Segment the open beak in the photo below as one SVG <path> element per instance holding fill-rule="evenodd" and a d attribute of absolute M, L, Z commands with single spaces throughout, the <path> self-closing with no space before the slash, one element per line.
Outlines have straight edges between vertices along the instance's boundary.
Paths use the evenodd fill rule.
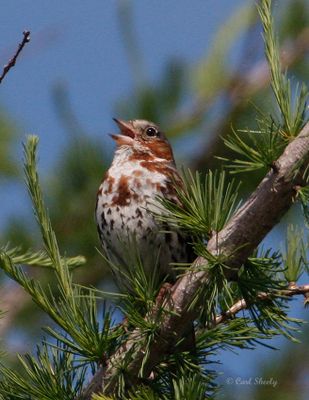
<path fill-rule="evenodd" d="M 119 146 L 124 145 L 132 145 L 134 140 L 135 136 L 134 130 L 131 122 L 113 118 L 120 130 L 120 134 L 117 135 L 113 134 L 109 135 L 117 142 L 115 143 Z"/>

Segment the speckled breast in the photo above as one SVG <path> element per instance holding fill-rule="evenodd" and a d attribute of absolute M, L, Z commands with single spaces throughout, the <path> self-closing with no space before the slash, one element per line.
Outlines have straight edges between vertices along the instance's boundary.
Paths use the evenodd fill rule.
<path fill-rule="evenodd" d="M 175 168 L 164 165 L 156 165 L 152 162 L 148 166 L 146 161 L 137 164 L 123 163 L 120 168 L 117 162 L 113 163 L 99 189 L 97 200 L 96 217 L 99 234 L 102 244 L 110 258 L 119 266 L 134 262 L 136 249 L 146 270 L 153 269 L 157 263 L 160 273 L 172 275 L 169 263 L 178 262 L 188 262 L 183 239 L 178 232 L 168 232 L 168 226 L 163 226 L 155 220 L 152 211 L 165 212 L 156 200 L 156 196 L 163 196 L 173 199 L 176 195 L 170 175 L 175 172 Z"/>

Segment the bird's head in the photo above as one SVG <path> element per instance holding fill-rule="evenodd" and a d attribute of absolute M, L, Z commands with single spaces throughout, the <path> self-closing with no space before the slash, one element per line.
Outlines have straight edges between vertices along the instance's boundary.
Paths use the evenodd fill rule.
<path fill-rule="evenodd" d="M 133 153 L 140 154 L 147 154 L 156 158 L 160 158 L 169 161 L 174 161 L 172 150 L 170 145 L 164 134 L 157 125 L 152 122 L 144 120 L 132 120 L 126 121 L 114 118 L 114 120 L 117 124 L 120 130 L 120 134 L 112 134 L 111 136 L 115 141 L 118 147 L 125 146 L 132 148 Z"/>

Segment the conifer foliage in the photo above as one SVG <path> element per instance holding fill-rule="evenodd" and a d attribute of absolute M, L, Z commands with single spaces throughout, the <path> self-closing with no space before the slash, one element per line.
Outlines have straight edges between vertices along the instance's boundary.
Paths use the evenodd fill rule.
<path fill-rule="evenodd" d="M 299 277 L 308 275 L 308 233 L 296 226 L 288 226 L 285 248 L 267 249 L 257 246 L 265 235 L 295 201 L 301 202 L 304 218 L 309 221 L 309 174 L 308 167 L 309 145 L 309 124 L 306 113 L 308 90 L 305 84 L 294 85 L 287 73 L 281 71 L 279 50 L 271 12 L 271 0 L 260 0 L 258 11 L 262 22 L 266 56 L 269 66 L 275 107 L 273 113 L 257 110 L 256 127 L 234 130 L 224 141 L 225 145 L 235 153 L 235 158 L 223 160 L 223 171 L 209 171 L 205 174 L 183 171 L 185 186 L 177 189 L 181 205 L 159 199 L 168 212 L 161 220 L 189 233 L 196 258 L 192 265 L 177 265 L 178 277 L 177 283 L 162 296 L 154 265 L 153 276 L 146 276 L 139 257 L 130 268 L 122 272 L 124 282 L 129 281 L 130 293 L 107 293 L 95 288 L 82 286 L 73 281 L 73 270 L 87 263 L 83 256 L 67 257 L 61 253 L 48 211 L 44 203 L 37 168 L 37 154 L 38 136 L 29 136 L 24 146 L 24 171 L 35 217 L 41 232 L 43 248 L 40 252 L 2 246 L 0 250 L 0 268 L 29 293 L 36 305 L 50 317 L 52 324 L 43 327 L 46 335 L 38 345 L 35 353 L 19 357 L 19 366 L 16 370 L 0 363 L 0 399 L 62 400 L 153 399 L 173 400 L 214 398 L 219 390 L 212 365 L 222 349 L 253 349 L 262 342 L 267 346 L 269 338 L 282 334 L 295 342 L 294 332 L 302 327 L 302 321 L 288 316 L 289 300 L 295 295 L 303 295 L 308 302 L 309 285 L 298 285 Z M 248 206 L 273 190 L 271 184 L 284 167 L 284 157 L 294 158 L 292 168 L 285 174 L 286 192 L 282 192 L 285 202 L 282 206 L 273 204 L 273 221 L 255 221 L 266 225 L 256 238 L 239 239 L 233 244 L 233 232 L 242 230 Z M 263 193 L 260 185 L 248 200 L 239 201 L 240 173 L 250 173 L 258 169 L 265 171 Z M 51 269 L 57 283 L 56 289 L 44 286 L 26 271 L 37 266 Z M 196 351 L 188 351 L 184 345 L 184 325 L 194 323 Z M 182 286 L 186 283 L 187 299 L 183 299 Z M 115 319 L 120 313 L 124 317 L 122 322 L 116 324 Z M 234 180 L 229 180 L 229 173 L 234 173 Z"/>

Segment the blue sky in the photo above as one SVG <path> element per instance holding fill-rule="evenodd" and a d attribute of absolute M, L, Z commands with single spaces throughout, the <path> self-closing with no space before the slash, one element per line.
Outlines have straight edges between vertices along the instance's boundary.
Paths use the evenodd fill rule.
<path fill-rule="evenodd" d="M 190 63 L 197 62 L 205 55 L 218 28 L 245 0 L 208 0 L 195 0 L 193 8 L 191 2 L 171 0 L 147 1 L 131 1 L 127 0 L 111 1 L 94 0 L 87 2 L 79 0 L 54 1 L 30 0 L 11 0 L 1 7 L 0 20 L 0 65 L 4 65 L 13 54 L 22 37 L 22 31 L 26 29 L 31 30 L 31 41 L 21 54 L 15 68 L 11 70 L 1 85 L 0 96 L 0 109 L 4 110 L 16 124 L 20 138 L 15 157 L 21 160 L 22 156 L 21 140 L 29 133 L 39 135 L 40 174 L 51 167 L 63 148 L 66 140 L 66 132 L 56 113 L 52 98 L 52 89 L 61 83 L 66 89 L 74 110 L 86 132 L 99 137 L 107 148 L 113 146 L 107 133 L 115 129 L 112 119 L 115 102 L 123 97 L 127 98 L 133 87 L 132 75 L 120 30 L 119 12 L 127 3 L 132 4 L 133 17 L 140 50 L 143 55 L 147 78 L 154 83 L 159 76 L 167 59 L 174 56 Z M 24 203 L 28 206 L 25 190 L 15 183 L 10 183 L 1 194 L 2 212 L 0 216 L 0 224 L 6 223 L 7 215 L 12 213 Z"/>
<path fill-rule="evenodd" d="M 115 101 L 128 94 L 132 87 L 132 77 L 119 30 L 119 22 L 117 9 L 128 1 L 58 1 L 37 1 L 11 0 L 2 7 L 0 18 L 0 63 L 4 64 L 20 40 L 22 31 L 28 28 L 31 32 L 31 42 L 21 55 L 16 67 L 10 73 L 1 86 L 0 104 L 18 123 L 19 130 L 22 134 L 35 133 L 41 137 L 41 166 L 49 165 L 63 144 L 64 136 L 63 128 L 57 119 L 51 99 L 51 89 L 59 82 L 65 84 L 75 111 L 86 130 L 91 134 L 102 135 L 102 140 L 108 139 L 105 133 L 113 128 L 112 118 Z M 135 26 L 140 48 L 144 58 L 148 78 L 153 81 L 158 77 L 167 58 L 172 56 L 194 62 L 203 57 L 217 29 L 226 19 L 243 1 L 214 0 L 206 1 L 195 1 L 193 8 L 191 2 L 181 1 L 161 1 L 152 2 L 148 1 L 132 1 Z"/>

